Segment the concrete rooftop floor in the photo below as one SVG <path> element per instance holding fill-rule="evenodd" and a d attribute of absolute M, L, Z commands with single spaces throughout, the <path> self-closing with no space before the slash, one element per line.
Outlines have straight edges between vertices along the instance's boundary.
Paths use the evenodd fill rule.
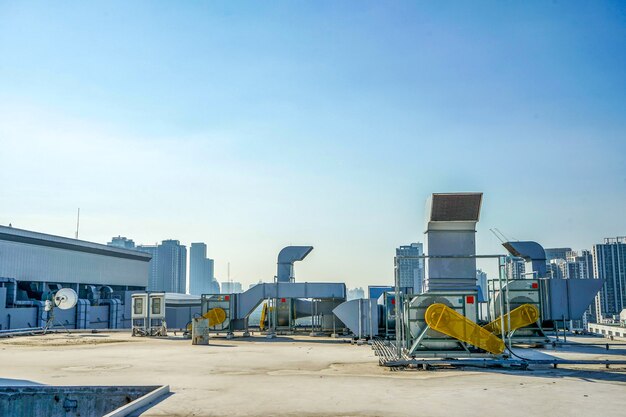
<path fill-rule="evenodd" d="M 56 385 L 170 385 L 172 394 L 142 414 L 148 416 L 412 416 L 538 416 L 549 415 L 572 416 L 626 416 L 623 399 L 626 392 L 626 366 L 608 370 L 601 366 L 579 366 L 567 369 L 547 367 L 525 371 L 481 370 L 391 371 L 378 365 L 378 360 L 369 346 L 356 346 L 338 339 L 299 337 L 280 337 L 271 341 L 261 337 L 227 339 L 213 338 L 210 346 L 193 346 L 190 341 L 179 337 L 158 338 L 133 338 L 127 333 L 78 334 L 74 333 L 0 339 L 0 384 L 38 383 Z M 533 351 L 533 355 L 549 354 L 569 359 L 626 359 L 626 343 L 623 349 L 609 350 L 591 348 Z M 589 338 L 573 339 L 584 344 Z M 604 339 L 591 339 L 595 343 Z"/>

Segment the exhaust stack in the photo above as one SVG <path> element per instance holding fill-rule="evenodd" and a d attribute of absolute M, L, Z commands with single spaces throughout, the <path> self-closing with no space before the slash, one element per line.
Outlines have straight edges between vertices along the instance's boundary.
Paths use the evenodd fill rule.
<path fill-rule="evenodd" d="M 432 195 L 427 201 L 426 213 L 427 213 L 425 254 L 427 253 L 425 274 L 424 291 L 428 292 L 442 290 L 473 290 L 477 289 L 476 280 L 476 247 L 475 242 L 476 224 L 479 219 L 482 197 L 482 193 L 442 193 Z"/>

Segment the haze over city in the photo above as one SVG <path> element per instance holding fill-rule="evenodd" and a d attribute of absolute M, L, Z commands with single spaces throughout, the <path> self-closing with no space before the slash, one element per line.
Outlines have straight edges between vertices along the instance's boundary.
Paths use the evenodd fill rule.
<path fill-rule="evenodd" d="M 226 280 L 227 261 L 231 263 L 231 278 L 246 284 L 273 278 L 277 251 L 287 245 L 314 245 L 315 251 L 297 267 L 299 281 L 345 281 L 348 286 L 377 284 L 392 280 L 395 247 L 424 239 L 424 199 L 433 192 L 480 191 L 485 195 L 477 237 L 477 253 L 505 253 L 489 228 L 498 228 L 511 239 L 535 240 L 545 247 L 587 248 L 626 229 L 626 13 L 621 2 L 428 3 L 326 2 L 261 4 L 252 2 L 168 3 L 164 2 L 50 3 L 0 2 L 0 70 L 1 224 L 70 237 L 75 235 L 77 207 L 81 207 L 80 239 L 104 243 L 119 234 L 148 245 L 164 239 L 206 243 L 219 280 Z"/>

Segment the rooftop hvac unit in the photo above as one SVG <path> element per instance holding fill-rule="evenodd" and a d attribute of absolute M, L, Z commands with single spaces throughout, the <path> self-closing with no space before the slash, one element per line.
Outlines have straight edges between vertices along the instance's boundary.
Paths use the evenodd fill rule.
<path fill-rule="evenodd" d="M 540 280 L 536 279 L 516 279 L 503 282 L 501 290 L 499 280 L 490 280 L 488 284 L 489 288 L 489 313 L 491 320 L 493 320 L 524 305 L 534 305 L 540 313 L 538 322 L 515 330 L 510 335 L 510 340 L 514 343 L 523 343 L 542 344 L 550 342 L 541 327 L 543 306 L 542 301 Z"/>
<path fill-rule="evenodd" d="M 427 208 L 425 250 L 426 255 L 424 288 L 425 292 L 434 291 L 476 290 L 476 249 L 475 240 L 476 224 L 479 219 L 482 197 L 482 193 L 449 193 L 445 194 L 433 194 L 427 201 Z"/>
<path fill-rule="evenodd" d="M 428 293 L 424 293 L 405 300 L 406 333 L 408 354 L 412 356 L 418 355 L 425 356 L 448 356 L 452 353 L 464 352 L 470 354 L 472 349 L 461 341 L 432 329 L 427 325 L 425 317 L 426 310 L 433 304 L 442 304 L 452 309 L 473 322 L 477 322 L 478 314 L 478 300 L 477 291 L 436 291 Z"/>
<path fill-rule="evenodd" d="M 228 334 L 232 334 L 231 324 L 234 316 L 234 308 L 235 294 L 225 294 L 215 295 L 205 294 L 201 296 L 201 313 L 203 317 L 215 316 L 216 320 L 213 320 L 213 325 L 208 326 L 211 332 L 225 332 Z"/>

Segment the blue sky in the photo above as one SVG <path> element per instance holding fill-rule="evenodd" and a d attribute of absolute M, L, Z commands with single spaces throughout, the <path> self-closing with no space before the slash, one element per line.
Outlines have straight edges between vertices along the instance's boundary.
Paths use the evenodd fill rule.
<path fill-rule="evenodd" d="M 249 283 L 274 277 L 276 252 L 288 244 L 311 244 L 317 249 L 297 268 L 299 280 L 343 280 L 350 286 L 378 284 L 391 280 L 395 246 L 423 239 L 424 200 L 432 192 L 483 191 L 485 195 L 477 239 L 480 253 L 502 253 L 498 241 L 487 230 L 495 226 L 511 238 L 535 240 L 547 246 L 586 248 L 608 236 L 626 234 L 626 9 L 624 2 L 16 2 L 0 1 L 0 223 L 69 236 L 74 234 L 76 207 L 81 207 L 81 238 L 102 242 L 119 233 L 146 244 L 173 237 L 183 242 L 206 241 L 219 279 L 225 279 L 228 260 L 234 279 Z"/>

